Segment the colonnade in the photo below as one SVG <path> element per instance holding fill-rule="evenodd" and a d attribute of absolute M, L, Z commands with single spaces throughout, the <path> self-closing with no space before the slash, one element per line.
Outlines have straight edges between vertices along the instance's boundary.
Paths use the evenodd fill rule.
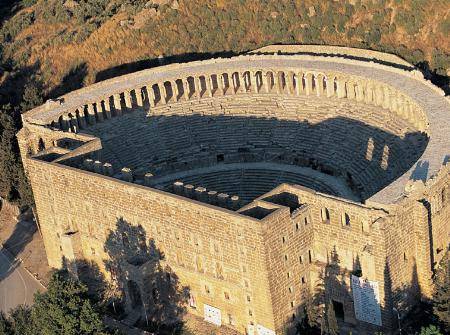
<path fill-rule="evenodd" d="M 179 79 L 168 80 L 130 89 L 81 106 L 75 110 L 62 115 L 50 125 L 68 132 L 76 132 L 96 123 L 112 118 L 145 106 L 152 108 L 163 106 L 168 104 L 200 99 L 240 94 L 271 94 L 297 96 L 308 95 L 328 97 L 344 98 L 389 109 L 400 117 L 407 120 L 419 130 L 425 130 L 427 123 L 425 115 L 415 103 L 407 96 L 385 84 L 361 78 L 338 74 L 328 74 L 312 71 L 275 70 L 275 71 L 250 70 L 244 71 L 227 72 L 218 74 L 205 74 Z"/>

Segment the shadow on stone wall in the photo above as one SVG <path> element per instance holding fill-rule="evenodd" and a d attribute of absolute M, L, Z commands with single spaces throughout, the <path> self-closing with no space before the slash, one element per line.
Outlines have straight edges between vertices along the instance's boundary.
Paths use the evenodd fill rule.
<path fill-rule="evenodd" d="M 363 201 L 377 192 L 411 168 L 423 152 L 428 142 L 426 134 L 419 132 L 410 132 L 401 137 L 384 130 L 348 117 L 335 117 L 316 123 L 265 118 L 217 115 L 157 116 L 147 116 L 146 111 L 136 109 L 134 112 L 82 131 L 99 137 L 102 141 L 103 149 L 90 155 L 94 160 L 111 163 L 117 174 L 123 166 L 133 169 L 149 166 L 156 177 L 173 172 L 192 170 L 200 166 L 204 168 L 206 159 L 211 166 L 217 156 L 217 163 L 227 163 L 228 158 L 237 154 L 242 156 L 241 162 L 268 162 L 308 167 L 330 175 L 343 177 L 356 196 Z M 80 165 L 84 157 L 78 157 L 71 161 L 65 161 L 67 165 Z"/>
<path fill-rule="evenodd" d="M 111 275 L 111 289 L 116 291 L 118 301 L 123 302 L 128 314 L 137 314 L 139 318 L 136 323 L 142 328 L 160 333 L 168 332 L 172 333 L 174 330 L 181 329 L 182 323 L 182 318 L 186 311 L 186 305 L 189 298 L 189 288 L 181 285 L 177 276 L 170 267 L 164 264 L 164 254 L 156 247 L 153 239 L 148 239 L 142 226 L 132 225 L 123 219 L 119 218 L 114 229 L 107 238 L 104 249 L 109 258 L 104 264 L 106 269 Z"/>
<path fill-rule="evenodd" d="M 340 267 L 340 258 L 335 248 L 330 254 L 326 264 L 323 264 L 317 280 L 310 289 L 306 291 L 304 302 L 298 306 L 295 314 L 286 326 L 286 335 L 300 335 L 332 334 L 349 333 L 353 324 L 357 323 L 371 333 L 378 333 L 381 329 L 369 323 L 356 320 L 354 310 L 353 288 L 346 283 L 342 278 L 352 276 L 360 277 L 365 274 L 357 256 L 354 263 L 352 272 Z M 431 303 L 422 296 L 417 273 L 417 264 L 411 259 L 412 265 L 411 279 L 409 283 L 397 288 L 392 289 L 390 268 L 386 260 L 384 275 L 384 305 L 379 305 L 381 316 L 384 322 L 383 326 L 395 330 L 401 326 L 403 334 L 417 334 L 423 326 L 440 323 L 433 314 Z M 376 299 L 374 294 L 370 299 Z M 344 321 L 344 309 L 346 316 Z"/>

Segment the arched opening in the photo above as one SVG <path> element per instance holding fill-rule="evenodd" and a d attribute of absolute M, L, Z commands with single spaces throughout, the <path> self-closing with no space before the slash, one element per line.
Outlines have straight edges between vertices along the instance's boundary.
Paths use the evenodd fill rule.
<path fill-rule="evenodd" d="M 39 138 L 38 145 L 38 150 L 39 152 L 45 150 L 45 144 L 42 138 Z"/>
<path fill-rule="evenodd" d="M 323 223 L 329 223 L 330 221 L 330 214 L 328 209 L 324 207 L 321 210 L 321 218 Z"/>
<path fill-rule="evenodd" d="M 346 213 L 342 213 L 341 218 L 341 222 L 343 226 L 349 227 L 350 225 L 350 218 L 348 214 Z"/>

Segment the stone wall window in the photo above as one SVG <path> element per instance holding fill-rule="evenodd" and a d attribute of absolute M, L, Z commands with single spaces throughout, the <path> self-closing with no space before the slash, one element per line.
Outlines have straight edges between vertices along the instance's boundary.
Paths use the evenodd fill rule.
<path fill-rule="evenodd" d="M 341 222 L 344 227 L 350 227 L 350 218 L 348 214 L 346 213 L 342 213 L 341 216 Z"/>
<path fill-rule="evenodd" d="M 324 207 L 321 210 L 321 218 L 323 223 L 330 223 L 330 214 L 328 209 Z"/>
<path fill-rule="evenodd" d="M 195 297 L 191 294 L 189 296 L 189 305 L 190 307 L 195 309 L 197 307 L 196 302 L 196 301 Z"/>
<path fill-rule="evenodd" d="M 225 290 L 224 295 L 225 300 L 230 300 L 230 296 L 228 292 L 226 292 Z"/>
<path fill-rule="evenodd" d="M 208 285 L 206 285 L 204 286 L 205 292 L 206 294 L 210 294 L 210 289 Z"/>

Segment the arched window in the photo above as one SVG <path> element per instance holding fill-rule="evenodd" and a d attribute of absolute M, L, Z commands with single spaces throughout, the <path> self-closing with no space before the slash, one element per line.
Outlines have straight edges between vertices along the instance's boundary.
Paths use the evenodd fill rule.
<path fill-rule="evenodd" d="M 350 226 L 350 218 L 348 214 L 346 213 L 342 213 L 341 218 L 341 222 L 343 226 L 348 227 Z"/>
<path fill-rule="evenodd" d="M 42 138 L 39 138 L 38 145 L 38 151 L 42 151 L 45 150 L 45 144 Z"/>
<path fill-rule="evenodd" d="M 321 209 L 321 216 L 322 222 L 327 223 L 331 222 L 330 221 L 330 214 L 328 209 L 324 207 L 324 208 Z"/>

